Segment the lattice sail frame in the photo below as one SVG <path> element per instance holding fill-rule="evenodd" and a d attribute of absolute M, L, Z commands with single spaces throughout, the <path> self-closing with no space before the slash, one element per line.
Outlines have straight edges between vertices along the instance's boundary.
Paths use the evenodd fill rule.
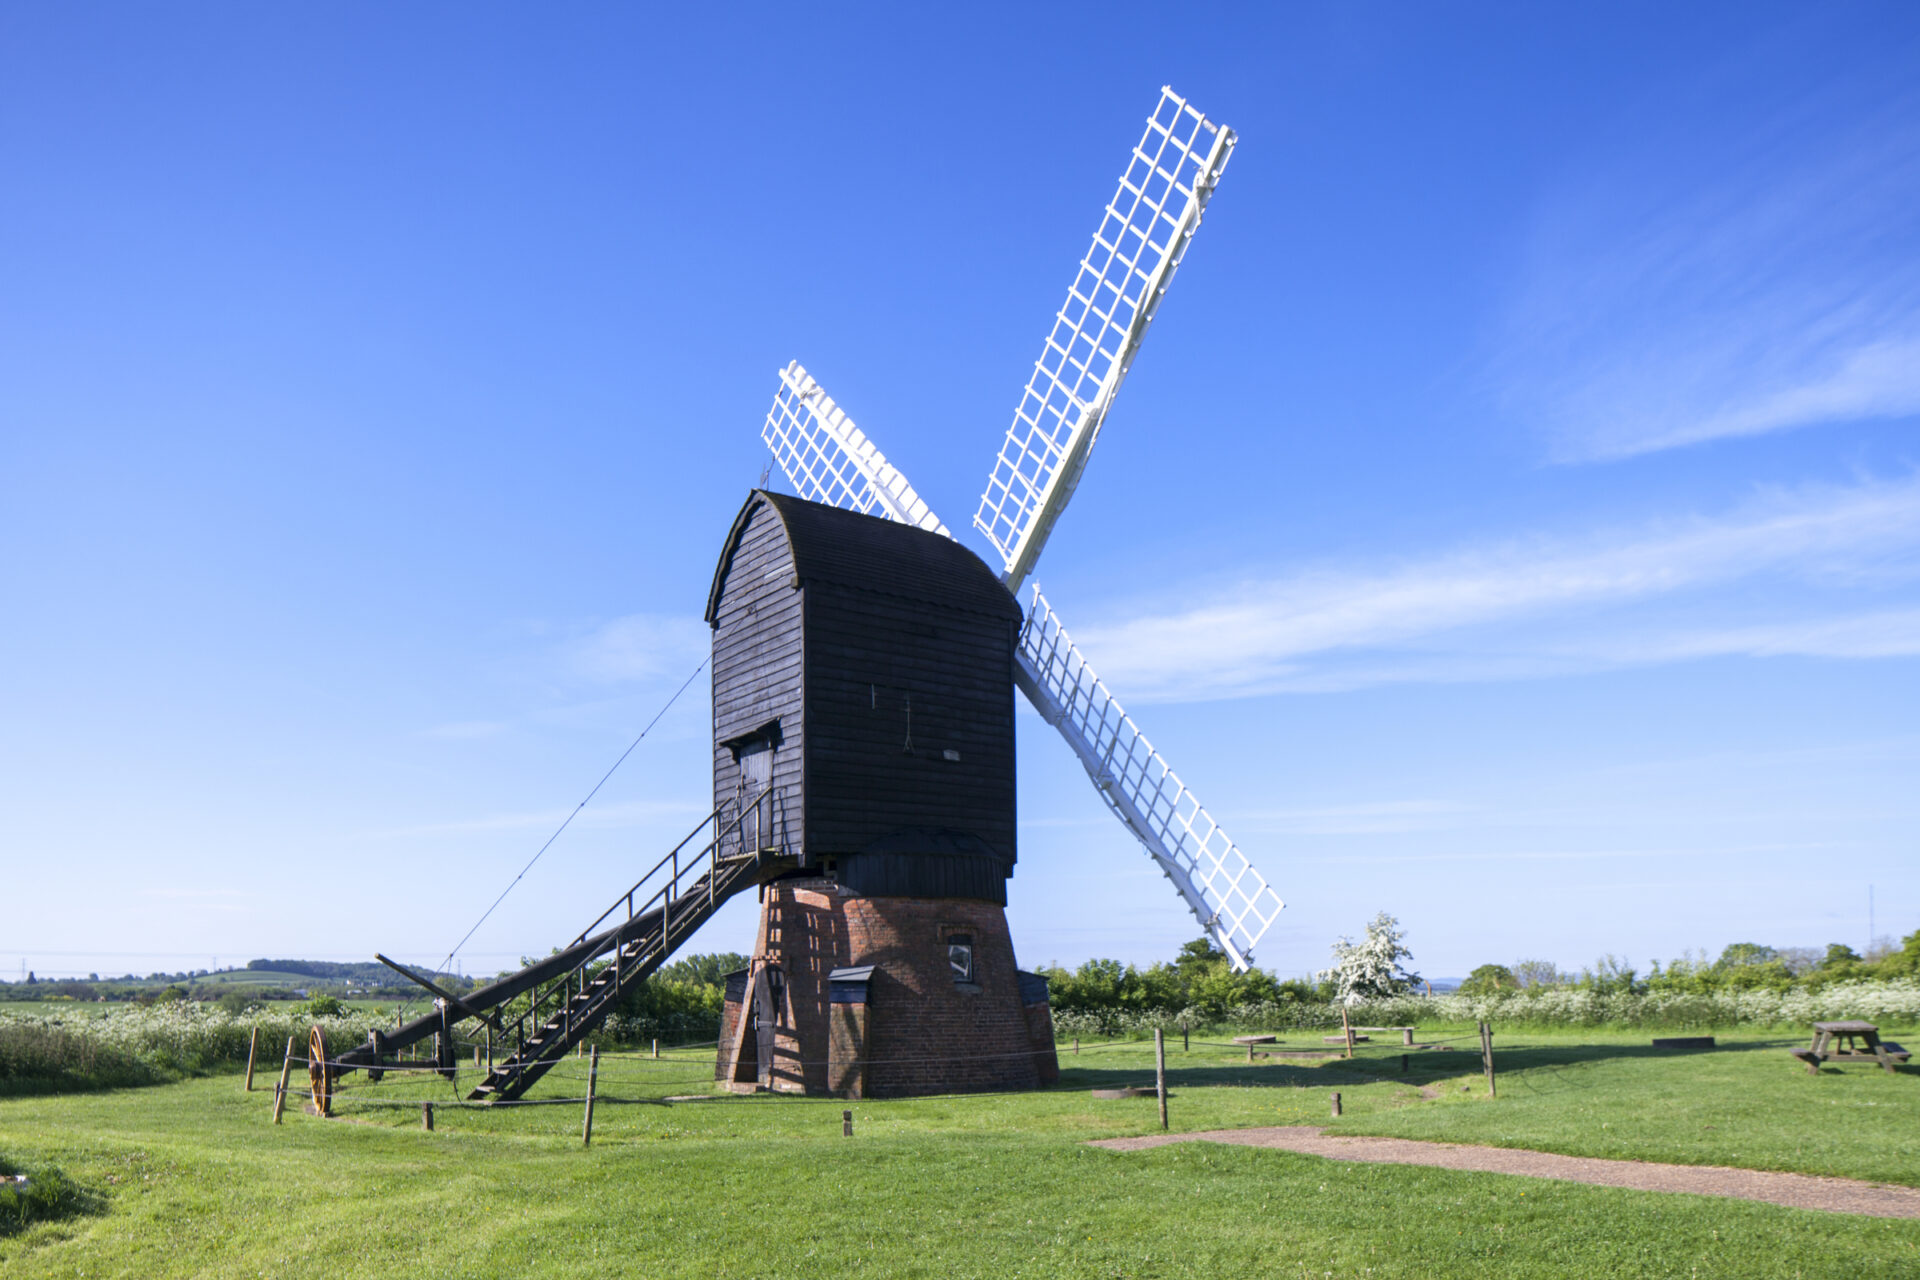
<path fill-rule="evenodd" d="M 1008 588 L 1017 595 L 1080 478 L 1099 431 L 1236 144 L 1233 130 L 1209 121 L 1169 87 L 1165 88 L 1101 222 L 1028 383 L 973 522 L 1002 555 Z"/>
<path fill-rule="evenodd" d="M 1079 479 L 1096 435 L 1235 144 L 1233 131 L 1207 120 L 1165 87 L 1160 101 L 1038 362 L 975 521 L 1006 560 L 1003 581 L 1016 596 Z M 1116 816 L 1141 841 L 1237 970 L 1250 968 L 1255 947 L 1285 904 L 1148 741 L 1080 654 L 1037 586 L 1016 655 L 1016 682 L 1041 715 L 1063 736 Z M 762 436 L 801 497 L 953 536 L 909 485 L 796 361 L 785 370 Z M 1090 378 L 1098 385 L 1085 399 L 1075 394 Z M 1209 141 L 1203 159 L 1196 147 L 1204 133 Z M 1176 195 L 1184 202 L 1176 214 L 1167 212 Z M 1163 167 L 1170 148 L 1176 169 Z"/>
<path fill-rule="evenodd" d="M 1141 732 L 1080 653 L 1036 584 L 1017 654 L 1017 682 L 1039 712 L 1065 738 L 1111 809 L 1142 843 L 1237 969 L 1250 967 L 1253 950 L 1285 904 Z"/>
<path fill-rule="evenodd" d="M 785 474 L 802 498 L 875 515 L 951 537 L 950 532 L 887 459 L 796 360 L 779 374 L 779 386 L 761 434 Z"/>

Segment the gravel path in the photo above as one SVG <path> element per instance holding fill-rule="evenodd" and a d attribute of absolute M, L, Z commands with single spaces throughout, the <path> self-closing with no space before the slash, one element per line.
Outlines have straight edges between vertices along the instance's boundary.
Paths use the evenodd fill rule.
<path fill-rule="evenodd" d="M 1198 1141 L 1278 1149 L 1348 1161 L 1423 1165 L 1460 1170 L 1501 1173 L 1636 1189 L 1742 1198 L 1791 1207 L 1892 1218 L 1920 1218 L 1920 1189 L 1807 1174 L 1577 1157 L 1518 1149 L 1458 1145 L 1364 1136 L 1330 1136 L 1315 1126 L 1280 1126 L 1100 1140 L 1089 1144 L 1123 1152 L 1179 1142 Z"/>

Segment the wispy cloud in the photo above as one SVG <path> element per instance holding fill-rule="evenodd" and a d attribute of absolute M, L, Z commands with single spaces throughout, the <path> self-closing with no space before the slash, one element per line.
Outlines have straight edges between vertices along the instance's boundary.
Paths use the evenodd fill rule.
<path fill-rule="evenodd" d="M 1831 591 L 1902 583 L 1920 575 L 1920 478 L 1768 493 L 1727 516 L 1676 521 L 1577 540 L 1515 541 L 1382 568 L 1321 570 L 1241 584 L 1201 607 L 1078 630 L 1076 637 L 1098 671 L 1134 701 L 1181 700 L 1287 690 L 1343 688 L 1396 681 L 1502 679 L 1728 653 L 1873 657 L 1913 653 L 1918 611 L 1904 607 L 1833 615 L 1830 604 L 1820 616 L 1680 628 L 1665 620 L 1606 624 L 1608 610 L 1768 575 Z"/>
<path fill-rule="evenodd" d="M 1585 646 L 1585 653 L 1621 663 L 1643 663 L 1729 655 L 1760 657 L 1799 656 L 1865 659 L 1920 656 L 1920 609 L 1899 609 L 1754 626 L 1739 626 L 1597 641 Z"/>
<path fill-rule="evenodd" d="M 708 650 L 711 634 L 702 622 L 677 615 L 635 614 L 610 620 L 573 639 L 567 646 L 568 660 L 576 672 L 589 679 L 606 682 L 630 682 L 688 674 Z"/>
<path fill-rule="evenodd" d="M 1232 829 L 1243 834 L 1328 835 L 1376 835 L 1452 829 L 1485 816 L 1472 806 L 1454 802 L 1422 801 L 1385 801 L 1350 805 L 1273 810 L 1248 810 L 1234 813 Z"/>
<path fill-rule="evenodd" d="M 1820 424 L 1920 415 L 1920 125 L 1920 102 L 1912 95 L 1868 112 L 1812 105 L 1792 119 L 1752 123 L 1746 136 L 1680 144 L 1682 155 L 1651 151 L 1627 164 L 1588 174 L 1544 204 L 1538 218 L 1499 367 L 1508 398 L 1521 417 L 1549 431 L 1559 461 L 1594 461 Z"/>
<path fill-rule="evenodd" d="M 1745 844 L 1725 846 L 1655 846 L 1636 848 L 1512 850 L 1503 851 L 1469 850 L 1429 853 L 1394 853 L 1372 854 L 1346 852 L 1298 855 L 1289 860 L 1306 865 L 1319 864 L 1340 866 L 1363 865 L 1478 863 L 1482 862 L 1571 862 L 1653 858 L 1665 861 L 1679 859 L 1750 858 L 1756 855 L 1826 851 L 1858 847 L 1854 842 L 1822 841 L 1810 842 Z"/>

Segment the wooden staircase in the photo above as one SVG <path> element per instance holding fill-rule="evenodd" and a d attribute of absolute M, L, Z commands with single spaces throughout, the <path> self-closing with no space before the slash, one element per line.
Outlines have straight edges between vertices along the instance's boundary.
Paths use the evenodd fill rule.
<path fill-rule="evenodd" d="M 784 827 L 770 786 L 749 804 L 718 808 L 568 945 L 516 973 L 457 997 L 408 972 L 436 995 L 434 1011 L 394 1030 L 371 1033 L 368 1043 L 339 1054 L 326 1068 L 330 1078 L 361 1068 L 373 1078 L 401 1049 L 431 1037 L 436 1041 L 435 1061 L 450 1080 L 454 1076 L 453 1029 L 460 1022 L 477 1019 L 491 1031 L 490 1045 L 512 1044 L 507 1057 L 491 1062 L 483 1080 L 467 1094 L 469 1100 L 497 1102 L 516 1100 L 616 1009 L 622 996 L 658 969 L 731 897 L 794 867 L 796 860 L 785 853 Z M 715 833 L 703 846 L 694 843 L 709 828 Z"/>
<path fill-rule="evenodd" d="M 515 1051 L 494 1066 L 467 1097 L 475 1101 L 508 1101 L 518 1098 L 551 1067 L 604 1022 L 625 993 L 658 969 L 729 897 L 762 881 L 760 862 L 752 858 L 716 864 L 676 898 L 634 918 L 620 930 L 611 958 L 585 961 L 535 993 L 527 1011 L 509 1025 L 519 1037 Z"/>

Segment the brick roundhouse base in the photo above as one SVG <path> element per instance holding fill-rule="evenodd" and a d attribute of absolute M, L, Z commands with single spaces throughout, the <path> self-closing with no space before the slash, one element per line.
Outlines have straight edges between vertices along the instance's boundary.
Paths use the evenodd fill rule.
<path fill-rule="evenodd" d="M 1004 911 L 997 903 L 970 899 L 857 896 L 827 880 L 780 881 L 765 888 L 753 967 L 729 981 L 715 1075 L 733 1088 L 876 1097 L 1037 1088 L 1058 1078 L 1051 1019 L 1043 981 L 1018 971 Z M 972 980 L 958 980 L 948 950 L 958 938 L 972 940 Z M 757 1007 L 766 1028 L 743 1015 Z"/>

